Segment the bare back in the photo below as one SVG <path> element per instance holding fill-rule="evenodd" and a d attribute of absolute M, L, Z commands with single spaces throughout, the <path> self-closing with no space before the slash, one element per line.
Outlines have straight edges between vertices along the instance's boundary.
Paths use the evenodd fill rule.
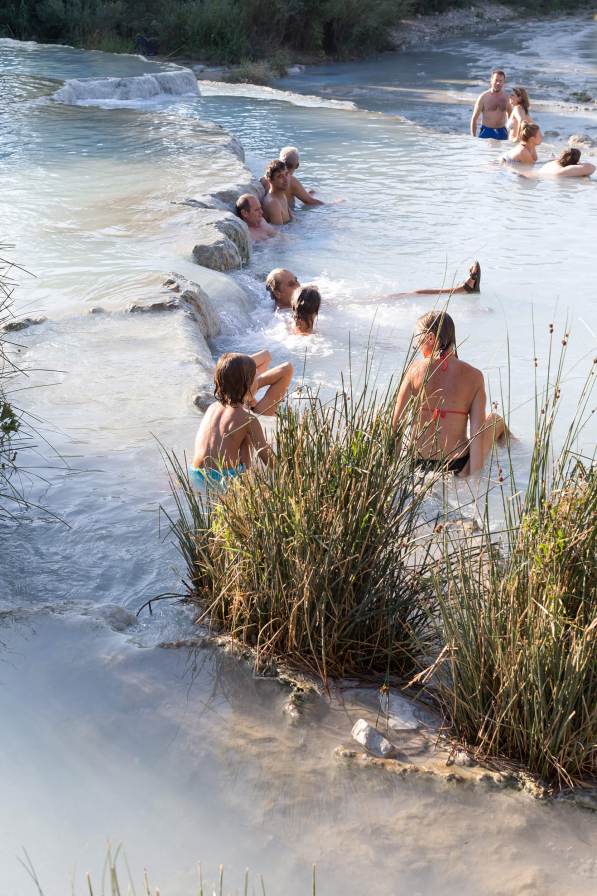
<path fill-rule="evenodd" d="M 421 398 L 421 406 L 415 438 L 419 454 L 424 458 L 434 458 L 446 455 L 456 457 L 465 453 L 468 447 L 468 425 L 475 403 L 482 403 L 483 419 L 485 414 L 485 397 L 484 380 L 481 371 L 451 355 L 445 360 L 434 358 L 415 362 L 407 373 L 408 387 L 412 396 Z M 475 427 L 471 419 L 471 431 Z"/>
<path fill-rule="evenodd" d="M 241 462 L 248 469 L 251 464 L 251 448 L 254 447 L 259 450 L 264 439 L 260 424 L 242 405 L 224 405 L 217 401 L 208 408 L 198 430 L 195 443 L 193 467 L 200 468 L 236 467 Z"/>

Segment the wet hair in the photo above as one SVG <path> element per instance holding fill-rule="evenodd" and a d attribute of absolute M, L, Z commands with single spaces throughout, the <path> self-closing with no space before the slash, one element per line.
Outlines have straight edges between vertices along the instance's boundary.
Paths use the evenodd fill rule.
<path fill-rule="evenodd" d="M 491 71 L 491 76 L 495 75 L 499 75 L 504 78 L 505 81 L 506 79 L 506 75 L 504 71 L 500 69 L 495 69 Z"/>
<path fill-rule="evenodd" d="M 279 276 L 285 269 L 278 268 L 271 271 L 268 275 L 265 282 L 265 286 L 271 298 L 276 302 L 276 292 L 279 287 Z"/>
<path fill-rule="evenodd" d="M 281 149 L 279 155 L 279 159 L 284 162 L 288 166 L 295 168 L 299 166 L 299 153 L 297 148 L 292 146 L 288 146 Z"/>
<path fill-rule="evenodd" d="M 310 323 L 312 318 L 318 314 L 321 302 L 321 297 L 318 289 L 312 286 L 303 287 L 293 295 L 291 306 L 292 314 L 295 323 L 302 322 Z"/>
<path fill-rule="evenodd" d="M 214 376 L 214 395 L 217 401 L 224 405 L 237 405 L 242 403 L 256 376 L 256 363 L 250 356 L 237 353 L 225 353 L 218 360 Z"/>
<path fill-rule="evenodd" d="M 525 88 L 521 87 L 514 87 L 512 91 L 518 97 L 523 108 L 526 114 L 530 113 L 529 112 L 530 106 L 530 102 L 529 98 L 528 93 Z"/>
<path fill-rule="evenodd" d="M 454 322 L 450 315 L 445 312 L 439 311 L 432 311 L 426 313 L 419 318 L 417 322 L 419 333 L 424 335 L 433 334 L 436 339 L 436 351 L 442 354 L 452 348 L 455 356 L 457 357 L 456 344 L 455 327 Z"/>
<path fill-rule="evenodd" d="M 540 131 L 540 128 L 538 124 L 527 122 L 523 122 L 520 129 L 519 134 L 519 142 L 525 142 L 531 138 L 536 137 Z"/>
<path fill-rule="evenodd" d="M 270 162 L 266 169 L 265 174 L 266 179 L 271 182 L 274 176 L 281 171 L 288 170 L 285 162 L 279 159 L 277 159 Z"/>
<path fill-rule="evenodd" d="M 561 153 L 557 160 L 562 167 L 567 167 L 571 165 L 575 165 L 579 163 L 581 156 L 581 151 L 577 148 L 568 148 Z"/>
<path fill-rule="evenodd" d="M 250 209 L 250 202 L 251 198 L 253 198 L 252 194 L 242 194 L 237 200 L 235 204 L 235 211 L 238 217 L 242 218 L 241 212 L 248 212 Z"/>

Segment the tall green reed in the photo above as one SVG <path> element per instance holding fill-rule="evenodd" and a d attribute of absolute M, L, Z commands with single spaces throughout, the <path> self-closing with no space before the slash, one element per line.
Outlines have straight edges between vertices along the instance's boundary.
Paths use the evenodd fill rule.
<path fill-rule="evenodd" d="M 393 390 L 379 394 L 367 382 L 357 395 L 350 384 L 326 403 L 316 394 L 306 393 L 298 409 L 287 406 L 278 413 L 276 425 L 276 463 L 273 469 L 252 469 L 211 502 L 192 490 L 183 468 L 171 457 L 177 517 L 173 519 L 173 530 L 186 563 L 189 595 L 200 606 L 200 619 L 256 650 L 257 664 L 281 657 L 326 679 L 331 675 L 410 675 L 418 666 L 422 654 L 429 651 L 432 560 L 424 539 L 421 509 L 432 483 L 421 480 L 415 468 L 416 453 L 410 439 L 395 439 L 391 426 Z"/>
<path fill-rule="evenodd" d="M 498 480 L 505 526 L 500 533 L 490 524 L 490 493 L 484 495 L 483 530 L 469 541 L 450 542 L 446 534 L 443 569 L 435 576 L 439 609 L 439 634 L 446 644 L 443 653 L 426 675 L 433 694 L 440 699 L 453 734 L 483 756 L 505 757 L 525 765 L 553 787 L 571 786 L 597 778 L 597 469 L 594 456 L 579 456 L 578 438 L 591 415 L 590 401 L 594 393 L 596 365 L 592 366 L 574 409 L 569 414 L 562 443 L 556 451 L 554 433 L 563 393 L 566 334 L 563 351 L 556 357 L 550 348 L 545 385 L 536 384 L 535 432 L 528 484 L 518 490 L 511 457 L 509 475 L 502 470 Z"/>

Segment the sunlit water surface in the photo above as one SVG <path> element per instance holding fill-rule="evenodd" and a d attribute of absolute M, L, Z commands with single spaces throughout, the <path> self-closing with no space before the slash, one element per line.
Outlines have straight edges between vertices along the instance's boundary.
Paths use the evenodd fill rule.
<path fill-rule="evenodd" d="M 188 636 L 191 622 L 184 612 L 161 603 L 124 635 L 110 632 L 99 610 L 113 604 L 135 610 L 147 599 L 178 588 L 177 559 L 158 514 L 170 491 L 158 442 L 181 453 L 190 449 L 199 414 L 193 407 L 198 349 L 192 321 L 181 315 L 125 315 L 124 308 L 145 296 L 172 269 L 196 279 L 216 297 L 230 289 L 227 279 L 192 264 L 193 211 L 174 203 L 238 181 L 242 166 L 225 149 L 220 124 L 241 138 L 256 175 L 283 144 L 301 146 L 303 182 L 336 203 L 304 212 L 278 237 L 256 251 L 249 269 L 233 277 L 251 298 L 252 327 L 228 317 L 213 350 L 271 348 L 276 361 L 291 357 L 304 380 L 331 392 L 350 363 L 359 380 L 368 350 L 373 350 L 373 374 L 383 387 L 404 363 L 414 322 L 434 301 L 427 298 L 383 299 L 394 291 L 455 283 L 475 257 L 483 264 L 482 294 L 451 300 L 462 356 L 485 370 L 493 398 L 510 405 L 515 463 L 524 482 L 533 427 L 533 376 L 544 382 L 549 323 L 556 323 L 555 349 L 566 329 L 571 333 L 564 376 L 562 432 L 596 348 L 595 293 L 596 180 L 560 183 L 526 181 L 499 167 L 500 148 L 465 136 L 471 100 L 496 62 L 539 100 L 536 115 L 546 129 L 560 132 L 540 148 L 545 160 L 560 150 L 570 133 L 597 134 L 596 112 L 569 99 L 574 90 L 597 94 L 595 55 L 597 24 L 576 21 L 544 24 L 366 63 L 311 69 L 282 83 L 295 99 L 228 96 L 226 87 L 115 108 L 58 104 L 51 97 L 67 78 L 127 77 L 173 69 L 133 58 L 0 40 L 0 165 L 3 232 L 15 260 L 35 276 L 18 275 L 17 311 L 49 320 L 14 336 L 15 356 L 28 374 L 15 380 L 19 403 L 37 419 L 38 449 L 29 453 L 25 490 L 56 517 L 38 514 L 16 531 L 3 527 L 0 602 L 4 622 L 0 696 L 9 731 L 3 758 L 1 890 L 21 895 L 28 884 L 14 856 L 23 843 L 35 859 L 49 892 L 63 893 L 71 867 L 97 867 L 105 836 L 125 840 L 133 863 L 155 866 L 163 892 L 183 895 L 196 860 L 263 871 L 274 893 L 306 893 L 309 864 L 317 861 L 328 893 L 383 893 L 589 894 L 595 887 L 595 823 L 561 806 L 547 809 L 515 796 L 465 795 L 351 773 L 332 762 L 332 748 L 347 735 L 352 721 L 335 707 L 319 724 L 289 730 L 281 712 L 283 693 L 207 653 L 199 673 L 189 677 L 186 655 L 154 648 L 161 640 Z M 315 337 L 290 336 L 286 315 L 274 314 L 261 282 L 275 265 L 319 283 L 324 299 Z M 580 447 L 591 453 L 596 429 L 588 427 Z M 330 97 L 357 104 L 353 110 L 327 107 Z M 300 93 L 324 97 L 302 107 Z"/>

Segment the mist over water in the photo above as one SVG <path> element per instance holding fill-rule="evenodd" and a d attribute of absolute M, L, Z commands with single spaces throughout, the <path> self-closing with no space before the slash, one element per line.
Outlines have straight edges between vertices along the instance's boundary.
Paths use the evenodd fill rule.
<path fill-rule="evenodd" d="M 471 103 L 496 63 L 530 91 L 541 127 L 561 132 L 539 147 L 542 161 L 558 153 L 571 133 L 597 134 L 596 109 L 570 99 L 575 90 L 597 95 L 597 23 L 574 19 L 509 29 L 496 37 L 445 42 L 437 48 L 361 63 L 311 68 L 278 84 L 279 93 L 215 85 L 193 97 L 186 73 L 138 58 L 0 40 L 0 178 L 4 240 L 16 245 L 11 257 L 35 276 L 18 275 L 17 312 L 49 321 L 14 335 L 15 356 L 25 371 L 17 396 L 48 443 L 28 456 L 27 494 L 56 515 L 0 530 L 0 703 L 10 723 L 2 759 L 0 891 L 24 894 L 29 883 L 14 857 L 24 843 L 50 893 L 63 894 L 72 867 L 99 869 L 105 837 L 125 840 L 132 865 L 158 871 L 163 892 L 180 896 L 189 890 L 195 861 L 226 863 L 235 882 L 247 864 L 263 873 L 272 893 L 307 893 L 310 863 L 318 862 L 323 893 L 367 892 L 436 894 L 588 894 L 596 889 L 595 822 L 563 806 L 542 807 L 517 794 L 463 793 L 355 773 L 334 763 L 332 750 L 350 732 L 351 714 L 334 703 L 323 720 L 294 729 L 283 720 L 283 691 L 206 650 L 200 662 L 186 652 L 155 649 L 157 642 L 187 637 L 192 628 L 187 612 L 162 602 L 124 634 L 111 631 L 111 605 L 135 611 L 146 599 L 179 588 L 179 561 L 165 534 L 158 506 L 168 504 L 169 485 L 159 446 L 189 453 L 200 415 L 191 403 L 200 379 L 194 322 L 181 314 L 127 315 L 123 309 L 150 294 L 171 270 L 195 280 L 216 297 L 244 290 L 251 323 L 228 314 L 212 351 L 271 349 L 275 362 L 292 358 L 300 380 L 332 392 L 350 365 L 358 381 L 368 351 L 381 388 L 402 368 L 415 319 L 434 305 L 431 296 L 388 300 L 390 292 L 458 283 L 476 257 L 483 269 L 481 296 L 455 296 L 450 305 L 463 357 L 484 370 L 494 399 L 510 404 L 516 462 L 523 482 L 531 444 L 535 357 L 539 384 L 545 375 L 549 323 L 571 334 L 565 371 L 562 428 L 596 349 L 595 288 L 596 181 L 526 181 L 497 166 L 502 149 L 466 137 Z M 284 144 L 300 146 L 302 182 L 336 204 L 299 212 L 291 227 L 255 251 L 249 268 L 226 278 L 192 264 L 193 211 L 176 203 L 235 182 L 243 171 L 218 124 L 242 139 L 251 171 L 259 175 Z M 319 285 L 324 300 L 314 337 L 290 336 L 286 314 L 274 314 L 262 283 L 269 270 L 280 265 Z M 143 79 L 116 94 L 106 88 L 105 78 Z M 146 89 L 147 79 L 176 86 L 176 94 Z M 584 430 L 582 449 L 593 450 L 595 425 Z"/>

